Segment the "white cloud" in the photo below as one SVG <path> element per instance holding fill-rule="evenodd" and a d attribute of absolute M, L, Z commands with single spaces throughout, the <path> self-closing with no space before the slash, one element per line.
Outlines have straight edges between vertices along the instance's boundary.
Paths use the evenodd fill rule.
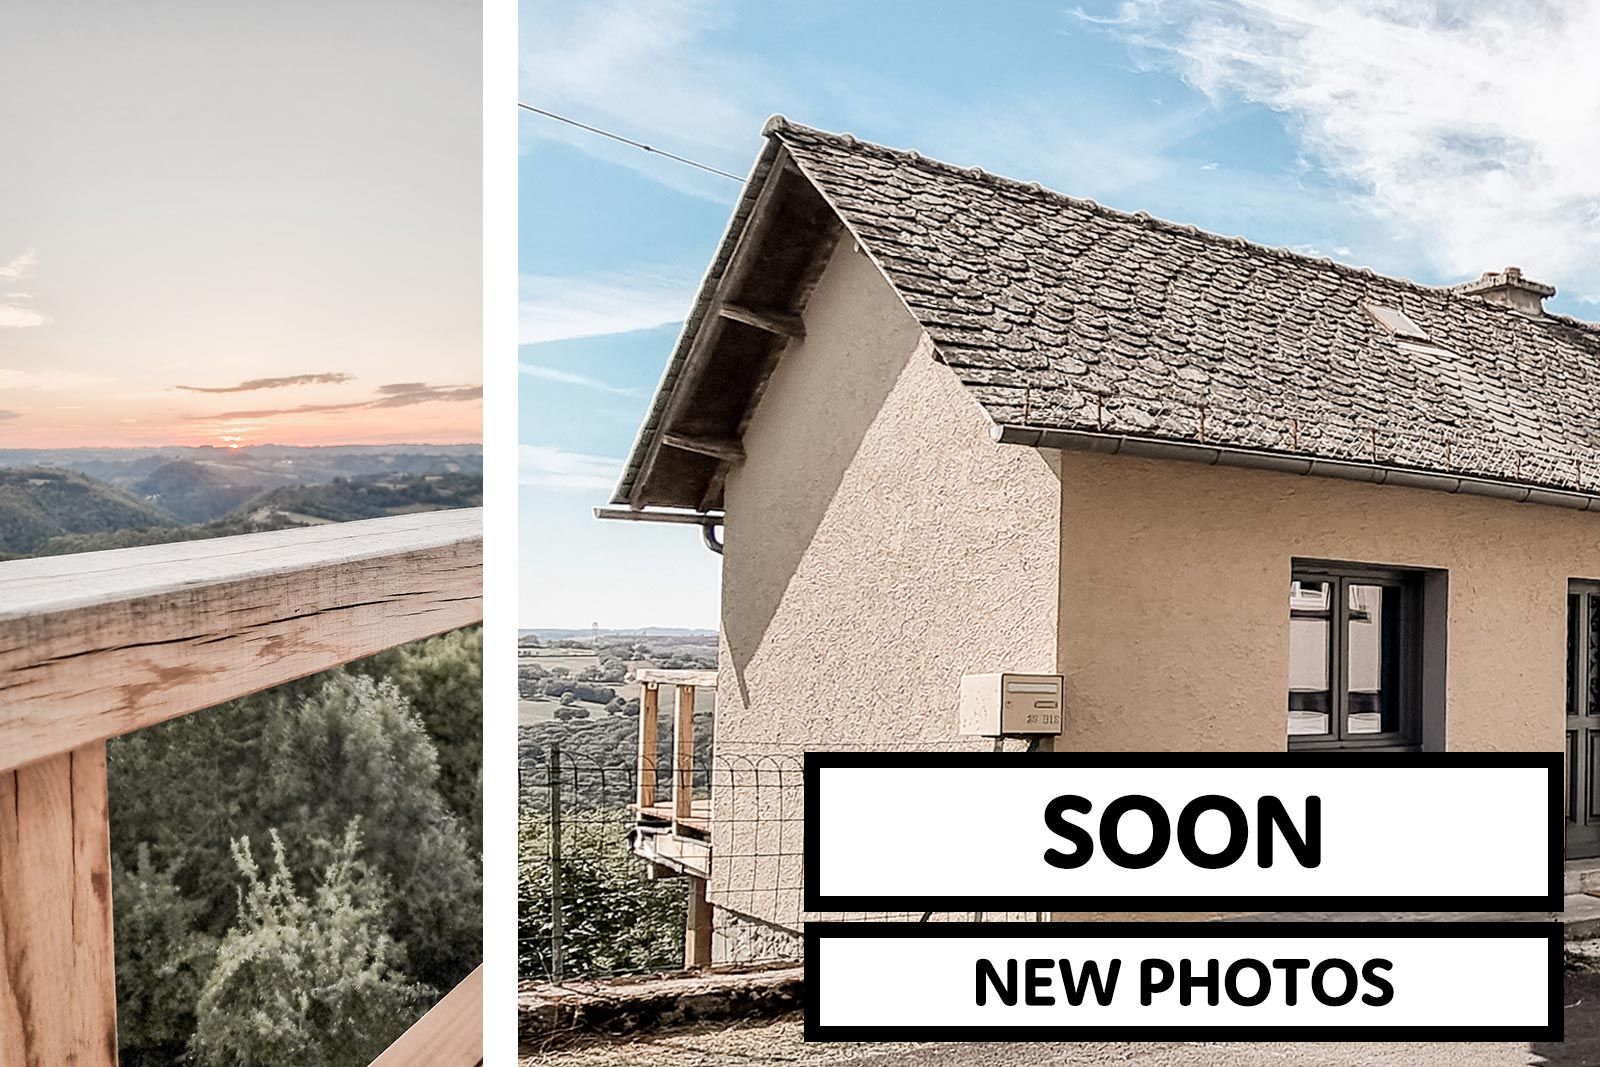
<path fill-rule="evenodd" d="M 0 266 L 0 278 L 11 279 L 21 279 L 31 276 L 38 262 L 36 252 L 30 250 L 19 254 L 4 266 Z"/>
<path fill-rule="evenodd" d="M 1307 152 L 1323 170 L 1353 188 L 1355 201 L 1397 235 L 1409 238 L 1437 270 L 1462 280 L 1512 263 L 1587 300 L 1600 299 L 1600 156 L 1600 82 L 1591 47 L 1600 34 L 1600 5 L 1511 0 L 1492 5 L 1442 0 L 1127 0 L 1111 20 L 1087 20 L 1125 38 L 1150 65 L 1171 70 L 1214 99 L 1238 98 L 1288 115 Z"/>
<path fill-rule="evenodd" d="M 0 328 L 22 328 L 42 325 L 50 321 L 48 317 L 29 308 L 19 306 L 8 301 L 0 301 Z"/>
<path fill-rule="evenodd" d="M 623 466 L 622 460 L 565 450 L 556 446 L 519 444 L 519 480 L 521 485 L 533 488 L 563 491 L 610 491 L 616 484 Z"/>
<path fill-rule="evenodd" d="M 113 381 L 112 377 L 69 371 L 50 371 L 40 372 L 0 367 L 0 390 L 13 390 L 28 389 L 48 391 L 68 391 L 79 390 Z"/>
<path fill-rule="evenodd" d="M 682 321 L 689 311 L 697 283 L 684 277 L 639 273 L 620 273 L 594 277 L 569 277 L 542 275 L 523 275 L 520 280 L 519 319 L 519 344 L 527 344 L 632 331 Z"/>
<path fill-rule="evenodd" d="M 32 293 L 25 291 L 12 291 L 0 296 L 0 328 L 23 328 L 43 325 L 50 321 L 49 317 L 28 306 L 32 300 Z M 36 253 L 31 250 L 15 255 L 8 263 L 0 267 L 0 278 L 15 282 L 31 278 L 38 261 Z"/>
<path fill-rule="evenodd" d="M 640 395 L 637 389 L 616 386 L 594 377 L 565 371 L 543 365 L 523 362 L 519 364 L 519 373 L 532 378 L 601 391 L 615 395 L 632 397 Z"/>

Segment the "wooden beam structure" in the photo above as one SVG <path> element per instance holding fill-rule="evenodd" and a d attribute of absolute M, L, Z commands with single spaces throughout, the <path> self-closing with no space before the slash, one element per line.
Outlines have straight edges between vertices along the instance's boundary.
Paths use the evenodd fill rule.
<path fill-rule="evenodd" d="M 695 684 L 677 684 L 675 691 L 674 752 L 674 772 L 672 792 L 674 831 L 678 832 L 678 824 L 692 816 Z"/>
<path fill-rule="evenodd" d="M 712 907 L 706 896 L 707 879 L 690 876 L 686 919 L 684 964 L 686 968 L 702 968 L 710 966 L 712 961 L 713 918 Z"/>
<path fill-rule="evenodd" d="M 116 1067 L 118 1054 L 105 744 L 94 742 L 14 770 L 0 771 L 0 1067 L 67 1065 L 74 1067 Z"/>
<path fill-rule="evenodd" d="M 724 462 L 737 463 L 745 460 L 745 453 L 741 444 L 737 441 L 729 439 L 714 439 L 674 433 L 662 433 L 662 445 L 713 457 Z"/>
<path fill-rule="evenodd" d="M 634 679 L 641 684 L 657 684 L 711 688 L 715 688 L 718 682 L 718 672 L 714 669 L 675 669 L 641 668 L 634 671 Z"/>
<path fill-rule="evenodd" d="M 656 774 L 658 755 L 658 738 L 659 686 L 652 682 L 645 682 L 642 686 L 638 741 L 636 803 L 641 808 L 651 807 L 656 801 Z"/>
<path fill-rule="evenodd" d="M 483 975 L 481 965 L 443 998 L 372 1063 L 370 1067 L 481 1067 L 483 1059 Z"/>
<path fill-rule="evenodd" d="M 721 317 L 745 324 L 788 339 L 802 338 L 806 335 L 802 318 L 793 312 L 777 311 L 758 311 L 722 301 L 716 306 Z"/>
<path fill-rule="evenodd" d="M 461 509 L 197 541 L 0 563 L 0 769 L 12 768 L 208 707 L 402 644 L 481 620 L 481 509 Z"/>
<path fill-rule="evenodd" d="M 0 1067 L 116 1067 L 118 1050 L 105 739 L 215 705 L 373 653 L 482 620 L 481 510 L 470 509 L 136 548 L 0 563 Z M 425 1064 L 471 1067 L 481 1063 L 481 976 L 445 1000 L 379 1061 L 385 1067 Z"/>

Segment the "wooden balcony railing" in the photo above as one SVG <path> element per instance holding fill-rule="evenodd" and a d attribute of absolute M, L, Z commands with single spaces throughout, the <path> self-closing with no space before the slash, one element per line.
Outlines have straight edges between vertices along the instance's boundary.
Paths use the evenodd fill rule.
<path fill-rule="evenodd" d="M 421 514 L 209 540 L 0 563 L 0 1067 L 116 1067 L 117 1041 L 105 740 L 393 647 L 481 621 L 481 509 Z M 472 1067 L 482 1061 L 480 973 L 475 972 L 379 1058 L 379 1063 Z"/>
<path fill-rule="evenodd" d="M 717 670 L 684 670 L 645 668 L 634 673 L 643 690 L 638 735 L 635 853 L 648 860 L 658 876 L 684 875 L 690 878 L 686 920 L 685 967 L 702 967 L 711 964 L 713 914 L 705 890 L 711 862 L 710 835 L 712 800 L 693 798 L 695 689 L 717 687 Z M 656 784 L 658 761 L 658 729 L 661 687 L 672 686 L 674 695 L 671 791 L 668 804 L 658 803 Z"/>

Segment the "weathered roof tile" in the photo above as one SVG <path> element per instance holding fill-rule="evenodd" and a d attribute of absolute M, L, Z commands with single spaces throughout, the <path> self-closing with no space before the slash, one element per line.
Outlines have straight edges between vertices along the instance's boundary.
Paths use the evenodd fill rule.
<path fill-rule="evenodd" d="M 1095 204 L 986 173 L 777 120 L 768 127 L 905 297 L 946 360 L 998 422 L 1021 418 L 1020 395 L 995 388 L 1008 382 L 1027 390 L 1030 427 L 1139 433 L 1193 440 L 1203 429 L 1205 441 L 1591 490 L 1600 484 L 1600 327 L 1555 315 L 1529 316 L 1467 294 L 1427 286 Z M 1401 310 L 1428 333 L 1429 344 L 1389 335 L 1362 310 L 1363 301 Z"/>

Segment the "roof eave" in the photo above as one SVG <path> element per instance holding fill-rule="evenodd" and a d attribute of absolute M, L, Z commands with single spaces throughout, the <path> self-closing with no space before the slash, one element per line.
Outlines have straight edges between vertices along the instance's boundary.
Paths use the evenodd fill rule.
<path fill-rule="evenodd" d="M 776 137 L 768 136 L 752 167 L 717 250 L 702 279 L 693 303 L 654 393 L 646 417 L 637 433 L 618 484 L 611 497 L 610 504 L 639 508 L 644 505 L 636 500 L 641 483 L 641 472 L 645 471 L 659 442 L 659 435 L 665 414 L 676 393 L 676 388 L 724 279 L 728 265 L 744 234 L 762 190 L 766 186 L 781 147 Z"/>
<path fill-rule="evenodd" d="M 991 434 L 998 443 L 1179 461 L 1416 488 L 1600 512 L 1600 494 L 1387 464 L 1362 462 L 1225 445 L 1133 436 L 1099 431 L 1032 427 L 995 423 Z"/>

